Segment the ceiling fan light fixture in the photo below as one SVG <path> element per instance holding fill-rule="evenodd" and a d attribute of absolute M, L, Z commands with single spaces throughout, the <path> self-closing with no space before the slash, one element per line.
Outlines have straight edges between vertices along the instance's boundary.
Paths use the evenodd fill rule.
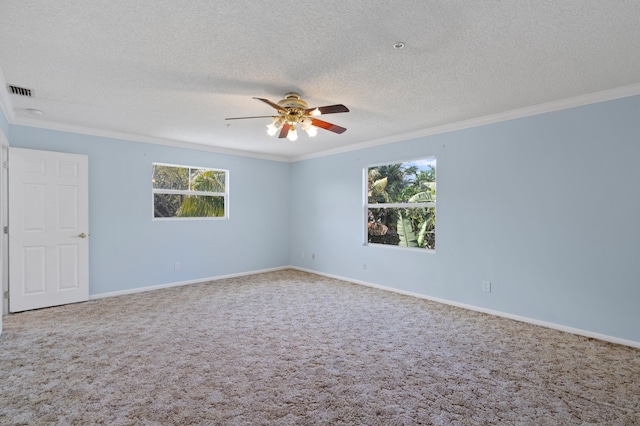
<path fill-rule="evenodd" d="M 267 127 L 267 132 L 270 136 L 274 136 L 277 132 L 282 126 L 283 125 L 283 121 L 282 117 L 273 117 L 273 122 L 265 127 Z"/>
<path fill-rule="evenodd" d="M 310 138 L 311 137 L 315 137 L 317 134 L 317 128 L 313 126 L 311 126 L 309 127 L 304 129 Z"/>
<path fill-rule="evenodd" d="M 276 134 L 277 130 L 276 126 L 272 123 L 266 126 L 268 130 L 267 131 L 267 132 L 269 136 L 273 136 Z"/>
<path fill-rule="evenodd" d="M 314 122 L 312 118 L 308 116 L 303 116 L 299 121 L 299 123 L 302 129 L 307 133 L 309 137 L 313 137 L 317 135 L 317 128 L 311 124 Z"/>
<path fill-rule="evenodd" d="M 272 123 L 267 125 L 267 133 L 271 136 L 278 134 L 279 139 L 287 138 L 291 141 L 296 141 L 298 138 L 298 130 L 297 125 L 311 137 L 316 136 L 319 128 L 338 134 L 343 133 L 348 129 L 313 117 L 319 115 L 349 112 L 348 108 L 341 104 L 330 105 L 313 108 L 309 108 L 307 102 L 301 99 L 299 94 L 294 92 L 289 92 L 285 94 L 285 98 L 276 103 L 264 98 L 255 97 L 253 98 L 265 103 L 276 110 L 279 116 L 258 116 L 226 118 L 226 120 L 233 120 L 257 118 L 272 118 Z"/>
<path fill-rule="evenodd" d="M 302 128 L 306 130 L 307 129 L 312 126 L 312 119 L 309 117 L 303 116 L 303 117 L 299 119 L 299 123 Z"/>
<path fill-rule="evenodd" d="M 297 140 L 298 139 L 298 135 L 295 127 L 293 126 L 291 126 L 289 130 L 287 135 L 287 139 L 292 142 Z"/>

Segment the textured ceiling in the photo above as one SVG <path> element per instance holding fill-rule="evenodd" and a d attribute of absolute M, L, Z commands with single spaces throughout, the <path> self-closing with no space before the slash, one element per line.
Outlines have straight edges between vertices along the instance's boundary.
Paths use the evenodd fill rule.
<path fill-rule="evenodd" d="M 634 0 L 447 0 L 411 0 L 397 1 L 331 0 L 316 2 L 282 0 L 189 1 L 149 0 L 59 0 L 55 1 L 1 0 L 0 5 L 0 67 L 6 83 L 31 89 L 34 95 L 30 98 L 7 94 L 5 87 L 0 87 L 3 108 L 11 123 L 128 136 L 136 140 L 185 142 L 282 158 L 302 158 L 377 141 L 386 141 L 426 129 L 559 100 L 640 83 L 640 1 Z M 349 130 L 340 136 L 323 130 L 312 140 L 302 133 L 296 143 L 267 136 L 268 118 L 227 122 L 224 117 L 274 114 L 269 106 L 251 97 L 263 97 L 276 102 L 289 91 L 299 91 L 311 107 L 342 103 L 352 112 L 322 117 Z M 43 111 L 43 117 L 31 116 L 29 107 Z M 392 47 L 398 40 L 407 44 L 401 51 Z"/>

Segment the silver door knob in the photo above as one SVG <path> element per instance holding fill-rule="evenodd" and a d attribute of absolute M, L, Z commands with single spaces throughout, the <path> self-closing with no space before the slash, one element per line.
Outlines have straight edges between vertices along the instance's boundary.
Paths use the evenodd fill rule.
<path fill-rule="evenodd" d="M 86 238 L 87 236 L 87 234 L 83 232 L 84 233 L 81 233 L 77 236 L 81 238 Z"/>

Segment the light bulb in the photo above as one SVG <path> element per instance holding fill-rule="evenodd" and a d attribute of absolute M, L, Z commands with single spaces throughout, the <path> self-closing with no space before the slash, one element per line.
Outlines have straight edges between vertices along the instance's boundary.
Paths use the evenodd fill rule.
<path fill-rule="evenodd" d="M 317 108 L 313 110 L 312 110 L 310 114 L 310 115 L 314 116 L 318 116 L 321 115 L 321 111 Z"/>
<path fill-rule="evenodd" d="M 295 127 L 293 126 L 290 127 L 287 137 L 290 141 L 296 141 L 298 138 L 297 132 Z"/>
<path fill-rule="evenodd" d="M 312 126 L 312 119 L 309 117 L 302 117 L 299 121 L 299 123 L 304 130 L 305 130 Z"/>
<path fill-rule="evenodd" d="M 304 129 L 310 138 L 311 137 L 315 137 L 317 134 L 317 128 L 313 126 L 307 127 L 309 128 Z"/>
<path fill-rule="evenodd" d="M 268 129 L 267 133 L 271 136 L 275 135 L 278 129 L 282 128 L 283 121 L 282 117 L 273 117 L 272 119 L 272 123 L 266 126 Z"/>
<path fill-rule="evenodd" d="M 274 136 L 276 133 L 278 129 L 274 124 L 275 123 L 272 123 L 266 126 L 268 130 L 267 129 L 267 133 L 271 136 Z"/>

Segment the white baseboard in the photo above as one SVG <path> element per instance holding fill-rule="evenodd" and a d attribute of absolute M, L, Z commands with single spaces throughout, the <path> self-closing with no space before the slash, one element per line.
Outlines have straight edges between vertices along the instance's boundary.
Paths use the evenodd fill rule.
<path fill-rule="evenodd" d="M 132 294 L 156 290 L 167 288 L 183 286 L 187 285 L 219 280 L 236 277 L 252 275 L 288 269 L 293 269 L 287 265 L 282 267 L 279 267 L 238 273 L 205 278 L 201 278 L 190 280 L 143 287 L 118 291 L 93 294 L 89 296 L 89 300 L 93 300 L 116 296 Z"/>
<path fill-rule="evenodd" d="M 291 266 L 291 269 L 297 270 L 349 282 L 356 284 L 419 298 L 479 312 L 540 326 L 573 334 L 605 341 L 612 343 L 628 346 L 640 349 L 640 342 L 620 338 L 575 328 L 553 323 L 503 312 L 435 297 L 428 296 L 423 294 L 411 292 L 375 284 L 359 280 L 320 272 L 308 269 Z"/>

